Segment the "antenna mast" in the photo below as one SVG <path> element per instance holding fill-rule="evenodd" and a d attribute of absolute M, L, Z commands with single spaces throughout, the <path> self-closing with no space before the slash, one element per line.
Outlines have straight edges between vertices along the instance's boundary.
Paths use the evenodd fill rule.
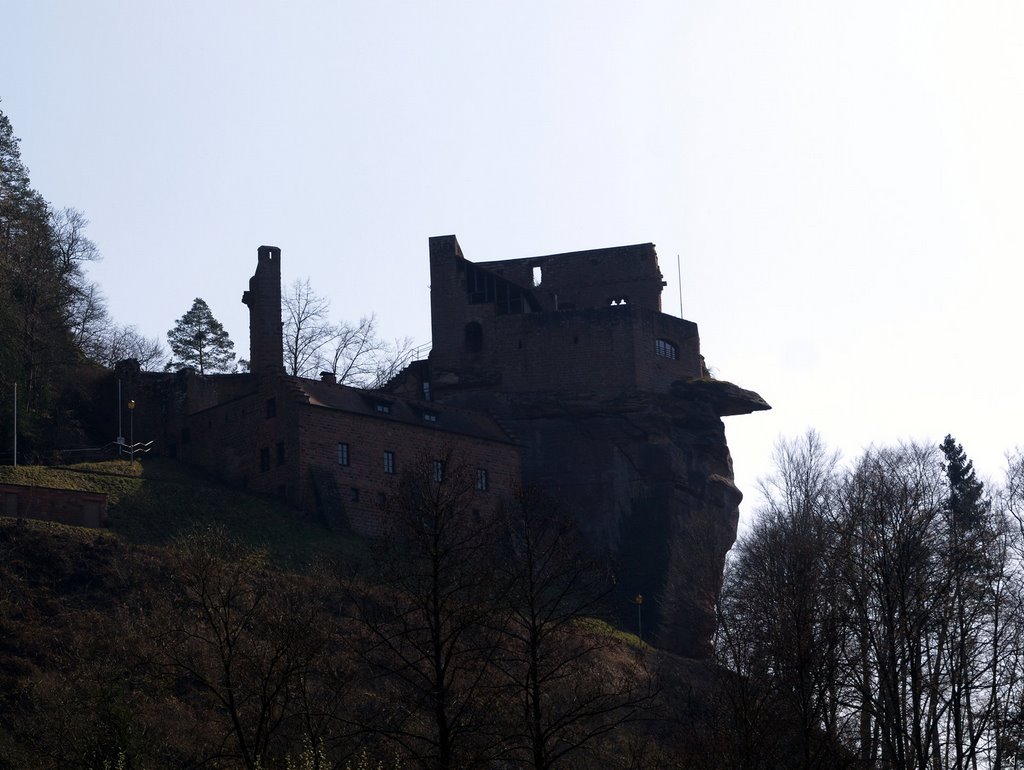
<path fill-rule="evenodd" d="M 679 297 L 679 317 L 683 319 L 682 300 L 681 273 L 680 260 L 680 256 L 677 252 L 677 277 Z"/>

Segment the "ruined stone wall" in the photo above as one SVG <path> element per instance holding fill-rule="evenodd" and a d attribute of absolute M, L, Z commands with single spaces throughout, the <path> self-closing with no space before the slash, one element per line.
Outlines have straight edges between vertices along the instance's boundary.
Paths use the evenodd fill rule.
<path fill-rule="evenodd" d="M 281 303 L 281 249 L 270 246 L 261 246 L 258 250 L 257 268 L 249 283 L 249 290 L 243 294 L 242 301 L 250 308 L 250 371 L 260 374 L 275 374 L 283 372 L 283 333 Z"/>
<path fill-rule="evenodd" d="M 702 376 L 698 331 L 694 323 L 660 313 L 661 276 L 652 244 L 478 264 L 467 263 L 454 236 L 431 239 L 432 369 L 445 387 L 481 387 L 518 392 L 567 390 L 612 393 L 636 387 L 666 391 L 673 381 Z M 514 303 L 519 312 L 512 312 L 500 301 L 486 301 L 467 290 L 467 281 L 475 286 L 481 273 L 527 287 L 537 266 L 541 271 L 541 285 L 525 291 L 523 300 Z"/>
<path fill-rule="evenodd" d="M 523 286 L 532 287 L 544 310 L 596 308 L 608 306 L 616 301 L 660 311 L 663 281 L 653 243 L 642 244 L 499 261 L 480 262 L 476 264 Z"/>
<path fill-rule="evenodd" d="M 541 486 L 573 512 L 595 553 L 611 555 L 619 574 L 611 606 L 623 627 L 636 629 L 636 595 L 643 595 L 644 625 L 659 646 L 693 658 L 709 656 L 714 623 L 714 604 L 720 588 L 725 556 L 735 539 L 739 501 L 721 417 L 769 408 L 758 395 L 706 377 L 696 324 L 660 313 L 662 278 L 652 244 L 496 262 L 469 263 L 452 235 L 431 240 L 431 293 L 433 348 L 428 362 L 436 399 L 493 411 L 523 446 L 523 481 Z M 508 285 L 521 287 L 515 304 L 501 299 L 512 295 Z"/>

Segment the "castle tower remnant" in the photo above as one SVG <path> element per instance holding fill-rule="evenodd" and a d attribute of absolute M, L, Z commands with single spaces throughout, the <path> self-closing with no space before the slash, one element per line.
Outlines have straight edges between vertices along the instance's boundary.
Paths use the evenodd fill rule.
<path fill-rule="evenodd" d="M 479 263 L 466 259 L 454 235 L 430 238 L 432 347 L 426 377 L 433 402 L 490 412 L 521 445 L 522 483 L 539 487 L 558 499 L 563 511 L 575 516 L 583 537 L 597 555 L 610 555 L 616 566 L 616 586 L 607 602 L 624 628 L 637 628 L 635 596 L 644 596 L 643 625 L 658 646 L 687 657 L 708 658 L 715 627 L 715 601 L 721 588 L 725 558 L 736 537 L 741 493 L 736 487 L 722 418 L 771 408 L 758 394 L 711 377 L 703 362 L 697 323 L 662 312 L 661 295 L 665 284 L 653 242 Z"/>
<path fill-rule="evenodd" d="M 242 300 L 249 308 L 250 322 L 250 370 L 254 373 L 279 373 L 283 371 L 283 338 L 281 308 L 281 291 L 280 248 L 272 246 L 260 246 L 258 250 L 258 264 L 254 275 L 250 278 L 248 291 L 243 293 Z"/>

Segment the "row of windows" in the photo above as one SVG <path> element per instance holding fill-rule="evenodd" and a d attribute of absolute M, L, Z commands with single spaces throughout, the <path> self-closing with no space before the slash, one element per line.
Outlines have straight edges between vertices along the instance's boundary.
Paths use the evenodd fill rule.
<path fill-rule="evenodd" d="M 476 322 L 472 322 L 465 327 L 465 348 L 467 353 L 478 353 L 482 351 L 483 347 L 482 327 Z M 656 355 L 673 360 L 679 360 L 679 351 L 677 346 L 668 340 L 659 338 L 655 340 L 655 351 Z M 574 344 L 579 344 L 579 336 L 574 336 L 573 340 Z M 617 300 L 613 300 L 611 304 L 617 304 Z M 625 304 L 624 297 L 620 303 Z M 518 346 L 522 347 L 521 339 Z M 428 419 L 425 415 L 424 419 Z"/>
<path fill-rule="evenodd" d="M 383 450 L 383 469 L 385 474 L 392 475 L 396 474 L 396 459 L 395 452 L 391 450 Z M 337 461 L 340 466 L 349 466 L 351 461 L 349 444 L 345 442 L 338 442 L 337 447 Z M 489 485 L 487 469 L 477 469 L 475 485 L 477 490 L 486 491 Z M 443 461 L 435 460 L 433 466 L 433 473 L 434 481 L 439 483 L 444 480 L 445 473 Z"/>

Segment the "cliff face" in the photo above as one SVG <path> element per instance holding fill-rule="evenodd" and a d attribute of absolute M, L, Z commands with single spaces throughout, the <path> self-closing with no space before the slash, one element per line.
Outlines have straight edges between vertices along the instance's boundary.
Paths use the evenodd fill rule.
<path fill-rule="evenodd" d="M 704 380 L 677 384 L 666 394 L 631 391 L 606 401 L 584 393 L 491 396 L 489 406 L 523 447 L 523 481 L 546 489 L 574 514 L 594 551 L 612 557 L 617 585 L 610 602 L 622 627 L 639 632 L 657 646 L 688 657 L 709 657 L 715 621 L 714 604 L 721 584 L 725 555 L 735 540 L 741 494 L 736 488 L 721 416 L 769 408 L 759 396 L 726 383 Z"/>

